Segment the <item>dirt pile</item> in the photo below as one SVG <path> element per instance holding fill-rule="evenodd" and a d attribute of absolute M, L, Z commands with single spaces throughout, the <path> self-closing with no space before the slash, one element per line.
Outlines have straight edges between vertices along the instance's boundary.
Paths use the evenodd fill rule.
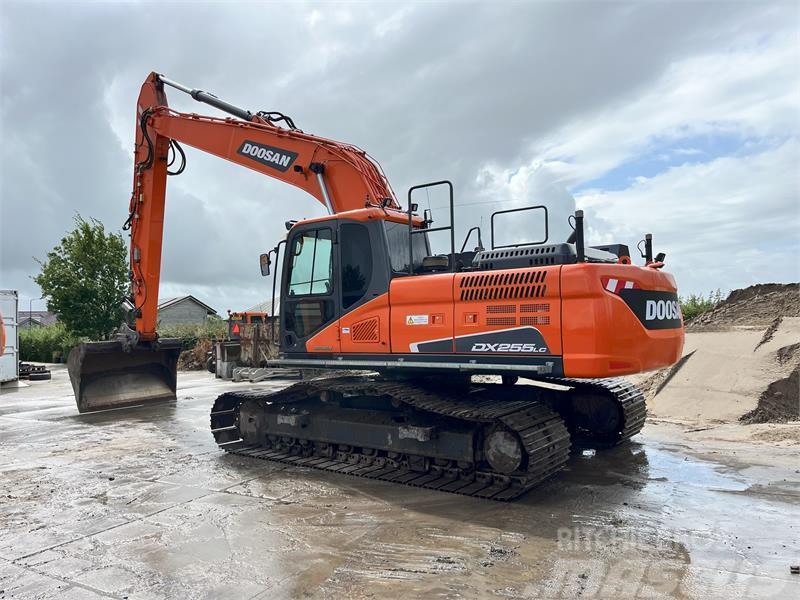
<path fill-rule="evenodd" d="M 207 354 L 211 349 L 211 340 L 202 337 L 192 349 L 182 351 L 178 360 L 178 370 L 204 370 L 206 367 Z"/>
<path fill-rule="evenodd" d="M 760 284 L 732 291 L 726 299 L 713 309 L 696 317 L 686 325 L 686 331 L 721 331 L 736 326 L 755 328 L 768 327 L 779 317 L 800 317 L 800 282 L 790 284 Z"/>
<path fill-rule="evenodd" d="M 688 325 L 683 357 L 677 364 L 640 379 L 638 384 L 647 397 L 651 415 L 656 417 L 691 423 L 780 423 L 800 419 L 800 284 L 765 284 L 734 291 L 713 310 L 700 316 Z"/>
<path fill-rule="evenodd" d="M 763 393 L 759 396 L 757 408 L 740 417 L 740 421 L 747 424 L 775 422 L 785 422 L 800 419 L 800 365 L 797 365 L 788 377 L 777 380 L 771 383 Z"/>

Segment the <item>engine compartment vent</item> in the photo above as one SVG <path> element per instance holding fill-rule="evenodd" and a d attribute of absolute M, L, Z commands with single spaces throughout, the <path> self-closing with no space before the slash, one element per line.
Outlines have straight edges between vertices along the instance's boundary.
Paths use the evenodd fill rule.
<path fill-rule="evenodd" d="M 538 245 L 525 246 L 517 248 L 504 248 L 479 252 L 473 259 L 473 267 L 483 270 L 507 269 L 577 263 L 577 255 L 573 244 L 561 243 L 560 244 Z"/>
<path fill-rule="evenodd" d="M 500 325 L 505 326 L 511 326 L 516 325 L 516 317 L 486 317 L 486 325 L 492 325 L 496 326 Z"/>
<path fill-rule="evenodd" d="M 546 293 L 545 279 L 547 274 L 547 270 L 529 270 L 511 273 L 485 274 L 486 273 L 465 274 L 460 281 L 460 301 L 505 300 L 543 297 Z"/>
<path fill-rule="evenodd" d="M 520 313 L 535 312 L 550 312 L 550 303 L 536 303 L 534 304 L 520 304 Z"/>
<path fill-rule="evenodd" d="M 509 313 L 516 313 L 516 305 L 510 304 L 504 305 L 488 305 L 486 308 L 486 314 Z"/>
<path fill-rule="evenodd" d="M 550 316 L 524 316 L 520 318 L 520 325 L 550 325 Z"/>

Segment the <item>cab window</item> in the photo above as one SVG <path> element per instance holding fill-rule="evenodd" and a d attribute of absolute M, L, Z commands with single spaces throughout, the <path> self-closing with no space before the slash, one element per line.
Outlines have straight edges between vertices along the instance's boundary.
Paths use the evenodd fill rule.
<path fill-rule="evenodd" d="M 364 297 L 368 290 L 372 276 L 373 264 L 369 230 L 365 225 L 353 223 L 347 223 L 340 226 L 341 267 L 342 277 L 342 305 L 345 310 L 352 306 Z"/>
<path fill-rule="evenodd" d="M 386 234 L 391 265 L 393 273 L 409 273 L 409 235 L 408 225 L 384 220 L 384 226 Z M 414 268 L 415 272 L 419 270 L 425 257 L 430 255 L 427 234 L 415 234 L 412 239 Z"/>
<path fill-rule="evenodd" d="M 330 228 L 324 228 L 303 232 L 294 238 L 291 249 L 291 268 L 289 286 L 289 296 L 325 295 L 330 294 L 332 290 L 332 237 Z"/>

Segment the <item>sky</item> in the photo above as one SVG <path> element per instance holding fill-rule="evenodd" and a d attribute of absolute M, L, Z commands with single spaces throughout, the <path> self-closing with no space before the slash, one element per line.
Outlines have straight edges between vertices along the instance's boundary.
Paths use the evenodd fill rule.
<path fill-rule="evenodd" d="M 585 210 L 588 243 L 636 243 L 649 231 L 684 294 L 736 289 L 755 283 L 800 281 L 800 4 L 796 2 L 631 2 L 399 3 L 25 3 L 6 0 L 0 3 L 0 288 L 20 290 L 21 308 L 45 308 L 32 278 L 38 263 L 71 227 L 76 212 L 120 232 L 131 192 L 135 105 L 140 85 L 152 70 L 246 108 L 284 111 L 306 132 L 358 145 L 379 161 L 403 205 L 410 185 L 442 179 L 454 181 L 458 245 L 469 227 L 481 224 L 487 244 L 490 216 L 496 210 L 544 203 L 550 210 L 550 242 L 567 238 L 566 218 L 576 207 Z M 324 208 L 304 192 L 186 146 L 186 172 L 169 180 L 160 297 L 192 294 L 222 313 L 251 306 L 271 296 L 271 280 L 260 277 L 258 257 L 285 236 L 284 221 L 324 215 Z M 168 89 L 169 104 L 178 111 L 217 115 L 214 109 Z M 447 222 L 444 196 L 435 193 L 414 199 L 423 208 L 432 208 L 438 226 Z M 527 239 L 539 238 L 541 224 L 514 219 L 511 229 Z"/>

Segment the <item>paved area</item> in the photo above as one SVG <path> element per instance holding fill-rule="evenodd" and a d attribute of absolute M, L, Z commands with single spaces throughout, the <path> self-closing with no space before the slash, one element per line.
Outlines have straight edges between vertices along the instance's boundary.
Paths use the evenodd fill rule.
<path fill-rule="evenodd" d="M 178 404 L 78 415 L 65 372 L 57 369 L 52 380 L 2 392 L 0 410 L 0 598 L 380 598 L 384 597 L 617 598 L 788 598 L 800 595 L 800 576 L 790 574 L 789 565 L 800 563 L 800 447 L 703 440 L 696 431 L 670 423 L 649 423 L 635 443 L 588 457 L 574 455 L 567 470 L 515 503 L 504 504 L 225 455 L 216 448 L 208 429 L 208 410 L 215 396 L 241 384 L 217 382 L 206 373 L 181 373 Z"/>

